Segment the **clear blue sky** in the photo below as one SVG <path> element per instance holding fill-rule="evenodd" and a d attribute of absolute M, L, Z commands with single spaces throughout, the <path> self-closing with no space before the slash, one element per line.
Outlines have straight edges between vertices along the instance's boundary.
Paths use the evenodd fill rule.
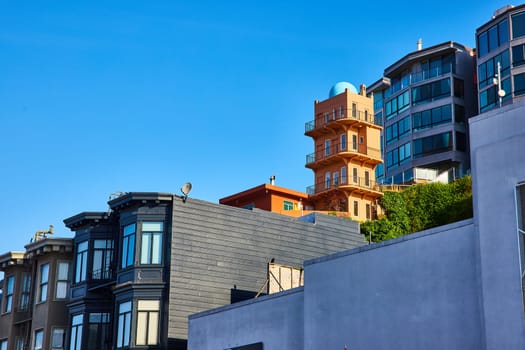
<path fill-rule="evenodd" d="M 331 86 L 338 81 L 370 84 L 380 78 L 384 68 L 415 49 L 419 37 L 425 47 L 452 40 L 474 47 L 474 30 L 490 18 L 494 10 L 505 5 L 506 1 L 336 1 L 315 3 L 306 1 L 128 1 L 0 1 L 0 183 L 1 203 L 0 254 L 12 250 L 22 250 L 36 231 L 54 224 L 57 236 L 72 236 L 61 220 L 83 211 L 105 211 L 109 194 L 118 191 L 147 191 L 178 192 L 183 182 L 193 182 L 192 197 L 215 202 L 220 198 L 266 182 L 275 173 L 277 185 L 303 191 L 314 182 L 312 172 L 304 167 L 305 155 L 313 151 L 312 141 L 304 135 L 304 123 L 313 119 L 313 101 L 325 99 Z"/>

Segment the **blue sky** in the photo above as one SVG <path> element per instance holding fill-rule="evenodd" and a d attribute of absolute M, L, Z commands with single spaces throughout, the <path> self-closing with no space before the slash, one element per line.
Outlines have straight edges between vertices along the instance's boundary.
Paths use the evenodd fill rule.
<path fill-rule="evenodd" d="M 36 231 L 54 224 L 57 236 L 72 236 L 61 220 L 83 211 L 105 211 L 109 194 L 118 191 L 147 191 L 178 192 L 182 183 L 193 182 L 191 197 L 212 201 L 263 183 L 274 173 L 277 185 L 303 191 L 314 182 L 312 172 L 304 167 L 305 155 L 313 151 L 312 141 L 304 135 L 304 123 L 313 119 L 313 101 L 325 99 L 331 86 L 339 80 L 368 85 L 380 78 L 384 68 L 415 49 L 418 38 L 422 38 L 424 47 L 451 40 L 473 47 L 475 29 L 490 19 L 494 10 L 508 4 L 504 1 L 379 1 L 363 2 L 341 1 L 324 2 L 294 1 L 128 1 L 0 1 L 0 192 L 3 198 L 0 205 L 0 254 L 12 250 L 22 250 Z"/>

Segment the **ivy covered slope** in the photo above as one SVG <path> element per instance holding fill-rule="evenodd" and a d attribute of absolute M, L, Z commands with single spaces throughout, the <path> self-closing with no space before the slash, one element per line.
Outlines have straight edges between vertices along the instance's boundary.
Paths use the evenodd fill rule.
<path fill-rule="evenodd" d="M 414 185 L 401 192 L 386 192 L 381 200 L 381 205 L 385 211 L 385 215 L 376 220 L 361 223 L 361 232 L 368 238 L 370 234 L 373 242 L 383 241 L 430 228 L 458 221 L 472 217 L 473 213 L 472 204 L 472 195 L 471 176 L 466 176 L 450 184 L 434 183 Z"/>

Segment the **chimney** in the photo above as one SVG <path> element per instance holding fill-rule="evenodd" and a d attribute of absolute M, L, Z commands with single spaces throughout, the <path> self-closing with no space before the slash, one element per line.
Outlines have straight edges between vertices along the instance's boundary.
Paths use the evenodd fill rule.
<path fill-rule="evenodd" d="M 417 51 L 418 51 L 422 50 L 422 40 L 420 37 L 417 42 Z"/>
<path fill-rule="evenodd" d="M 366 87 L 363 83 L 362 85 L 361 83 L 360 88 L 359 94 L 363 96 L 366 96 Z"/>
<path fill-rule="evenodd" d="M 270 185 L 275 185 L 275 175 L 272 175 L 270 178 Z"/>

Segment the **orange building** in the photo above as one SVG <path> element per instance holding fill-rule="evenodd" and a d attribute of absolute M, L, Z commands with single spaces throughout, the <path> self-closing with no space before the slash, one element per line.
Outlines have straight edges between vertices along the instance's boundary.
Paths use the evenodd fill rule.
<path fill-rule="evenodd" d="M 374 114 L 373 97 L 367 97 L 365 85 L 361 85 L 359 93 L 353 85 L 345 82 L 340 82 L 333 86 L 329 94 L 329 98 L 323 101 L 315 101 L 314 108 L 315 119 L 307 123 L 305 127 L 305 135 L 312 137 L 314 144 L 314 152 L 306 156 L 306 167 L 313 170 L 315 183 L 307 189 L 308 197 L 316 211 L 342 212 L 356 220 L 361 221 L 372 219 L 376 217 L 379 207 L 376 201 L 383 195 L 375 181 L 375 167 L 382 162 L 380 146 L 380 133 L 382 128 L 374 122 Z"/>
<path fill-rule="evenodd" d="M 274 185 L 274 179 L 273 175 L 270 179 L 270 184 L 263 184 L 233 195 L 219 199 L 219 203 L 231 206 L 249 209 L 257 208 L 263 210 L 269 211 L 295 217 L 298 217 L 309 213 L 313 210 L 305 210 L 312 209 L 306 193 L 292 190 Z"/>

